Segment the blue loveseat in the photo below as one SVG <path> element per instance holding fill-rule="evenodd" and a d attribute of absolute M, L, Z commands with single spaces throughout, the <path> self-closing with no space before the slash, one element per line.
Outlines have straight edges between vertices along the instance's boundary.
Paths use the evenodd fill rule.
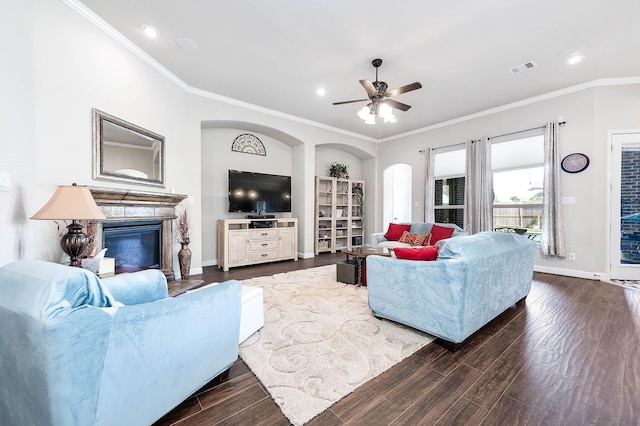
<path fill-rule="evenodd" d="M 161 271 L 153 270 L 121 275 L 101 280 L 87 270 L 39 261 L 16 261 L 0 268 L 0 425 L 150 425 L 205 384 L 229 368 L 237 358 L 241 303 L 241 283 L 233 281 L 174 298 L 167 297 L 166 281 Z"/>
<path fill-rule="evenodd" d="M 450 238 L 443 242 L 436 261 L 417 261 L 378 256 L 367 256 L 368 301 L 374 316 L 389 319 L 423 331 L 454 345 L 458 344 L 510 307 L 527 296 L 531 287 L 536 246 L 534 242 L 520 235 L 500 232 L 484 232 L 473 235 Z"/>

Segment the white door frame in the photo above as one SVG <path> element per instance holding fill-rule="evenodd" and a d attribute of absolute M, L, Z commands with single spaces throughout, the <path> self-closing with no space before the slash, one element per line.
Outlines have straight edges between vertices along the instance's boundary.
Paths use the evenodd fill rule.
<path fill-rule="evenodd" d="M 608 259 L 607 266 L 608 279 L 640 279 L 640 266 L 620 267 L 619 251 L 620 237 L 620 196 L 619 179 L 613 175 L 619 169 L 620 155 L 620 150 L 614 151 L 618 143 L 623 141 L 616 141 L 616 136 L 633 135 L 637 135 L 640 141 L 640 129 L 628 129 L 624 130 L 609 130 L 607 140 L 607 174 L 608 178 L 607 191 L 607 198 L 609 206 L 607 213 L 608 226 L 606 227 L 607 231 L 607 239 L 608 243 L 605 251 Z"/>

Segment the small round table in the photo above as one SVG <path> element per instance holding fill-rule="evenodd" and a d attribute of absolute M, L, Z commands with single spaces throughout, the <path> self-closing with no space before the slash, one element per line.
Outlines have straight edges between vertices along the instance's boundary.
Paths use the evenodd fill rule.
<path fill-rule="evenodd" d="M 346 248 L 341 251 L 347 256 L 347 262 L 350 256 L 353 257 L 356 262 L 357 280 L 356 284 L 359 288 L 362 284 L 362 268 L 366 263 L 366 257 L 370 255 L 377 255 L 389 257 L 392 256 L 390 252 L 387 248 L 383 247 L 355 247 L 351 249 Z"/>

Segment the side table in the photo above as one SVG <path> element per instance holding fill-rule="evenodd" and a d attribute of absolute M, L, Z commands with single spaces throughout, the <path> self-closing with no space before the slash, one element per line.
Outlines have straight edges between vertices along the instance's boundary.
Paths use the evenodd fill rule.
<path fill-rule="evenodd" d="M 381 247 L 357 247 L 350 249 L 343 249 L 342 252 L 346 255 L 348 261 L 350 256 L 353 257 L 356 262 L 356 267 L 357 275 L 356 286 L 358 287 L 362 286 L 363 282 L 363 278 L 362 273 L 363 268 L 366 264 L 366 257 L 370 255 L 377 255 L 389 257 L 391 256 L 390 252 L 387 248 Z"/>

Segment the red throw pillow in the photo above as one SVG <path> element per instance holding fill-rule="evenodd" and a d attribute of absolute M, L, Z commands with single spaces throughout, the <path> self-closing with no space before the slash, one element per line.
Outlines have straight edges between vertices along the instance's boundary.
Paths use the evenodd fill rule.
<path fill-rule="evenodd" d="M 447 227 L 443 227 L 435 224 L 433 224 L 431 230 L 431 237 L 430 244 L 434 244 L 438 241 L 444 239 L 450 238 L 454 231 L 454 228 Z"/>
<path fill-rule="evenodd" d="M 398 241 L 401 237 L 404 231 L 410 231 L 411 225 L 409 224 L 402 224 L 390 223 L 387 231 L 384 236 L 387 240 Z"/>
<path fill-rule="evenodd" d="M 393 248 L 393 251 L 397 259 L 415 260 L 432 261 L 437 259 L 438 251 L 440 246 L 425 246 L 421 247 L 401 247 Z"/>

